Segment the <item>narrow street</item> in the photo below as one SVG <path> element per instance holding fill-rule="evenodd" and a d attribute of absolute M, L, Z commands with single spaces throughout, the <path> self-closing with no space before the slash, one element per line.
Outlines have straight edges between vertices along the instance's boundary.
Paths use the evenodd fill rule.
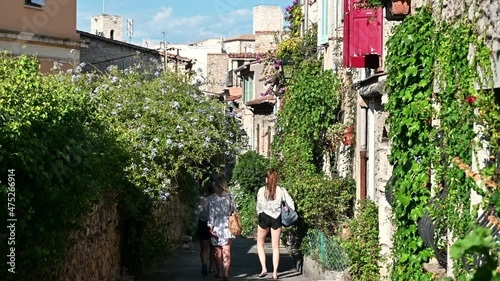
<path fill-rule="evenodd" d="M 193 241 L 192 248 L 181 248 L 163 263 L 139 281 L 197 281 L 214 280 L 214 273 L 207 276 L 201 276 L 199 252 L 199 245 L 198 241 Z M 264 278 L 259 278 L 260 266 L 257 254 L 256 241 L 252 239 L 238 238 L 233 241 L 232 256 L 232 263 L 230 273 L 230 280 L 272 280 L 272 274 L 270 273 Z M 279 280 L 294 281 L 311 281 L 296 270 L 294 261 L 288 254 L 285 248 L 281 248 L 281 254 L 279 276 Z M 266 242 L 266 247 L 268 270 L 272 270 L 271 248 L 271 244 Z"/>

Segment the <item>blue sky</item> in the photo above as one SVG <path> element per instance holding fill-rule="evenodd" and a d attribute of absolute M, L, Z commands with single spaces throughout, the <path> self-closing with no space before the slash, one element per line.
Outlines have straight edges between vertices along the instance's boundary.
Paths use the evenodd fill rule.
<path fill-rule="evenodd" d="M 124 24 L 124 37 L 126 37 L 126 20 L 131 18 L 134 22 L 134 34 L 131 41 L 135 44 L 141 44 L 143 40 L 158 41 L 164 40 L 162 32 L 166 32 L 166 40 L 170 43 L 190 43 L 209 38 L 228 38 L 243 34 L 252 33 L 252 10 L 254 6 L 263 4 L 268 5 L 278 5 L 283 9 L 292 3 L 292 0 L 182 0 L 178 1 L 170 0 L 104 0 L 104 13 L 122 16 Z M 103 0 L 77 0 L 77 29 L 90 32 L 90 18 L 103 12 Z"/>

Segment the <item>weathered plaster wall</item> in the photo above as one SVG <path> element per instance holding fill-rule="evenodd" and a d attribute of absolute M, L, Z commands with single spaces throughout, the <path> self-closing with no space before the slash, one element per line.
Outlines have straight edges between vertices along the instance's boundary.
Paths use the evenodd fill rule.
<path fill-rule="evenodd" d="M 276 49 L 278 45 L 276 42 L 276 38 L 277 32 L 273 31 L 260 31 L 255 33 L 255 52 L 258 53 L 266 53 L 267 51 Z"/>
<path fill-rule="evenodd" d="M 229 56 L 226 54 L 207 54 L 207 84 L 202 86 L 202 90 L 204 90 L 213 93 L 222 93 L 226 86 L 227 75 L 228 69 L 227 70 Z"/>
<path fill-rule="evenodd" d="M 259 31 L 282 31 L 283 27 L 283 15 L 284 17 L 283 11 L 280 6 L 268 5 L 258 5 L 253 8 L 253 32 L 254 34 Z"/>

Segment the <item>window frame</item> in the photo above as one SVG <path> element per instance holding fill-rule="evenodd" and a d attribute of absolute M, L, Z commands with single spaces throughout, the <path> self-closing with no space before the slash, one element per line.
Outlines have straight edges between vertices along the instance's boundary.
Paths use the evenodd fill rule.
<path fill-rule="evenodd" d="M 42 8 L 46 5 L 45 0 L 25 0 L 25 6 L 38 8 Z M 35 2 L 39 2 L 40 3 L 35 3 Z"/>
<path fill-rule="evenodd" d="M 243 79 L 243 92 L 244 100 L 243 98 L 244 103 L 253 100 L 254 88 L 254 72 L 252 71 L 248 71 L 250 72 L 247 72 Z"/>

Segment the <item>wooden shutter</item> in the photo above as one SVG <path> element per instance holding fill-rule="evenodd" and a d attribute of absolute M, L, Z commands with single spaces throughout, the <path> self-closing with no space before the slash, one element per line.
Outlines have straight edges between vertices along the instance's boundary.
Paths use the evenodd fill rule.
<path fill-rule="evenodd" d="M 366 9 L 361 6 L 362 0 L 344 0 L 344 67 L 361 68 L 376 68 L 380 63 L 380 59 L 382 56 L 383 27 L 382 18 L 382 7 L 376 10 Z"/>
<path fill-rule="evenodd" d="M 328 43 L 328 41 L 330 34 L 330 0 L 321 0 L 320 9 L 320 14 L 318 26 L 318 45 L 322 45 Z"/>

